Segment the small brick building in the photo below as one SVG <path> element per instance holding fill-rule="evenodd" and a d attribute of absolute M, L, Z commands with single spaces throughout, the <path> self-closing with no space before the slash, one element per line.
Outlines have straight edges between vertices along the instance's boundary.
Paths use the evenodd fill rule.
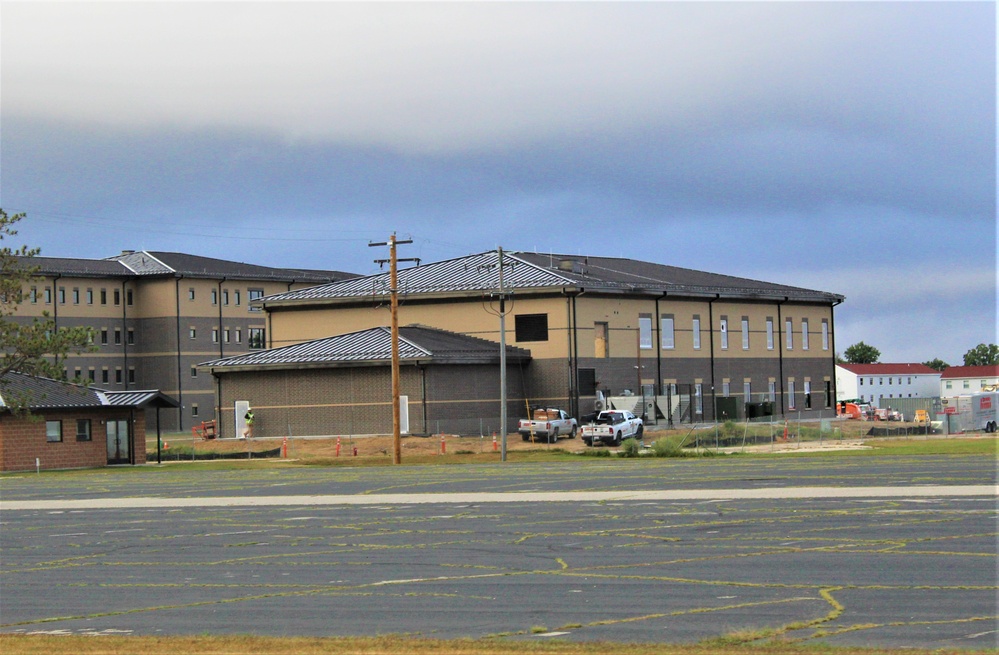
<path fill-rule="evenodd" d="M 144 464 L 146 460 L 145 408 L 177 407 L 176 402 L 157 391 L 112 392 L 11 372 L 4 377 L 0 393 L 0 470 L 7 471 L 98 467 L 113 464 Z M 7 409 L 13 396 L 27 399 L 30 415 L 17 415 Z"/>
<path fill-rule="evenodd" d="M 307 342 L 203 363 L 216 379 L 217 412 L 221 419 L 219 434 L 225 439 L 241 434 L 246 406 L 252 407 L 254 414 L 253 433 L 255 437 L 392 434 L 391 331 L 384 326 Z M 406 397 L 405 412 L 408 418 L 408 434 L 480 434 L 500 429 L 500 347 L 498 343 L 434 328 L 412 325 L 399 328 L 400 395 Z M 512 416 L 525 412 L 524 377 L 531 354 L 522 348 L 507 347 L 507 410 Z"/>

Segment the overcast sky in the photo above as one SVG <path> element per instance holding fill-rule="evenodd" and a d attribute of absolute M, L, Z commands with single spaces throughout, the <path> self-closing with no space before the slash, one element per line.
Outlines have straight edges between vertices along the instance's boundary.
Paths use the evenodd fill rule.
<path fill-rule="evenodd" d="M 836 311 L 837 350 L 862 340 L 882 350 L 882 362 L 924 361 L 937 357 L 959 365 L 966 350 L 996 337 L 996 8 L 993 2 L 318 3 L 21 3 L 0 1 L 0 207 L 28 214 L 17 241 L 40 247 L 44 256 L 103 258 L 127 249 L 170 250 L 266 265 L 373 273 L 387 253 L 366 246 L 393 234 L 414 240 L 399 255 L 434 261 L 496 248 L 625 257 L 830 291 L 848 298 Z"/>

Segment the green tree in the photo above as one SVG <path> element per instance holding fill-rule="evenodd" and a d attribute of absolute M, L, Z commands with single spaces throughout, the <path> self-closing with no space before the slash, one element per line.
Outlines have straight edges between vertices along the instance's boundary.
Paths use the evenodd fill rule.
<path fill-rule="evenodd" d="M 22 300 L 25 285 L 35 278 L 38 267 L 25 265 L 25 261 L 38 254 L 39 249 L 22 246 L 18 249 L 3 245 L 0 249 L 0 354 L 0 390 L 6 408 L 16 413 L 27 413 L 31 397 L 11 393 L 6 384 L 7 373 L 14 372 L 57 379 L 65 378 L 64 363 L 70 352 L 77 354 L 93 349 L 93 331 L 88 327 L 57 328 L 54 320 L 46 312 L 30 321 L 13 319 Z M 0 242 L 17 235 L 15 224 L 25 218 L 24 214 L 9 215 L 0 207 Z"/>
<path fill-rule="evenodd" d="M 848 347 L 844 352 L 845 362 L 853 364 L 862 364 L 877 363 L 880 357 L 880 350 L 861 341 Z"/>
<path fill-rule="evenodd" d="M 964 354 L 963 358 L 965 366 L 973 366 L 994 365 L 999 364 L 999 345 L 982 343 Z"/>
<path fill-rule="evenodd" d="M 945 362 L 938 358 L 933 359 L 922 363 L 926 366 L 937 371 L 942 372 L 950 366 L 949 364 Z"/>

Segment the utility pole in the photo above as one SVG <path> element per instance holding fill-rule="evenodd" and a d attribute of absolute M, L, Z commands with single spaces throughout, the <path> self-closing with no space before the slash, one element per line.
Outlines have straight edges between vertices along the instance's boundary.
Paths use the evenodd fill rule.
<path fill-rule="evenodd" d="M 504 283 L 504 267 L 508 265 L 504 263 L 504 254 L 502 247 L 497 248 L 498 257 L 498 284 L 499 306 L 498 312 L 489 309 L 490 313 L 498 314 L 500 325 L 500 400 L 501 461 L 507 461 L 507 435 L 508 429 L 507 420 L 507 395 L 506 372 L 507 368 L 506 359 L 507 352 L 506 345 L 505 317 L 507 312 L 506 307 L 506 293 Z M 484 266 L 481 268 L 491 268 L 491 266 Z"/>
<path fill-rule="evenodd" d="M 393 422 L 393 464 L 401 464 L 400 393 L 400 368 L 398 318 L 398 280 L 397 265 L 399 260 L 397 256 L 397 245 L 412 243 L 412 240 L 397 240 L 394 232 L 388 242 L 369 243 L 369 247 L 389 245 L 390 249 L 390 260 L 375 260 L 380 266 L 386 262 L 390 264 L 390 290 L 391 332 L 391 367 Z M 403 261 L 420 261 L 417 259 L 404 259 Z"/>

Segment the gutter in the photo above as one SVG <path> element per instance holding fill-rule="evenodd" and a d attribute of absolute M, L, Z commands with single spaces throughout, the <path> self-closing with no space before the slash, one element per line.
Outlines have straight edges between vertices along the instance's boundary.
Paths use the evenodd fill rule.
<path fill-rule="evenodd" d="M 779 339 L 776 345 L 778 352 L 779 374 L 778 372 L 780 397 L 781 416 L 785 416 L 785 383 L 783 361 L 783 354 L 786 343 L 786 336 L 784 332 L 784 324 L 781 307 L 785 303 L 790 299 L 786 295 L 781 302 L 777 302 L 777 318 Z"/>
<path fill-rule="evenodd" d="M 183 274 L 177 274 L 175 278 L 175 298 L 176 306 L 175 319 L 176 323 L 177 367 L 177 392 L 179 403 L 178 410 L 178 429 L 183 432 L 183 393 L 181 331 L 181 316 L 179 288 L 180 282 L 183 278 Z"/>

